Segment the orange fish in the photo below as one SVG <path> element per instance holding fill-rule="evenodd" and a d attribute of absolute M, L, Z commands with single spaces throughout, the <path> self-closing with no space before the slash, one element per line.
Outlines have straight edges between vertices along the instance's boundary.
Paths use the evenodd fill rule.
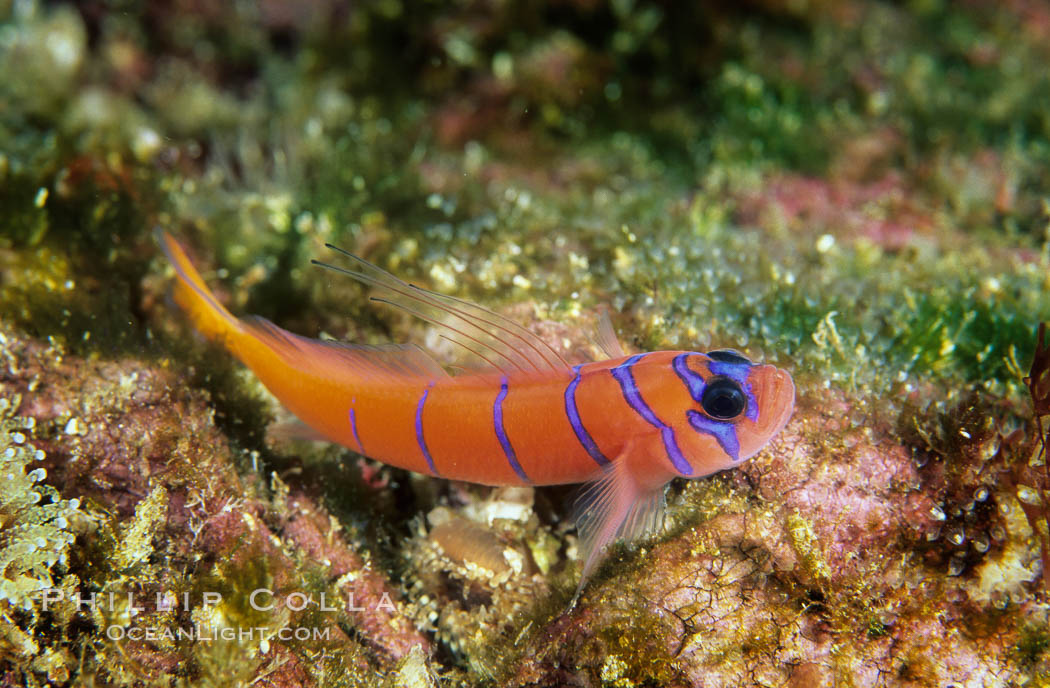
<path fill-rule="evenodd" d="M 600 325 L 599 342 L 610 359 L 572 365 L 533 332 L 485 308 L 408 284 L 365 260 L 334 247 L 347 262 L 348 268 L 312 262 L 346 274 L 376 289 L 374 299 L 401 308 L 441 328 L 442 335 L 486 361 L 482 370 L 452 375 L 415 346 L 368 347 L 301 337 L 258 317 L 236 318 L 217 301 L 178 243 L 165 233 L 158 237 L 177 275 L 174 298 L 202 334 L 227 346 L 293 414 L 322 437 L 382 462 L 431 476 L 491 485 L 543 485 L 589 483 L 577 505 L 577 523 L 584 562 L 581 587 L 600 559 L 602 548 L 619 537 L 635 538 L 657 527 L 662 521 L 665 485 L 675 477 L 698 478 L 735 466 L 760 450 L 787 422 L 794 408 L 794 385 L 789 373 L 770 365 L 757 365 L 731 349 L 706 352 L 664 351 L 625 355 L 605 316 Z"/>

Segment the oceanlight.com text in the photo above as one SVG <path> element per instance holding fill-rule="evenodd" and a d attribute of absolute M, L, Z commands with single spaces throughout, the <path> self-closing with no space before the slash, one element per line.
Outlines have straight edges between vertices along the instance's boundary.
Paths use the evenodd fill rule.
<path fill-rule="evenodd" d="M 233 627 L 214 628 L 196 624 L 192 626 L 171 628 L 133 627 L 128 628 L 118 625 L 112 625 L 106 628 L 105 633 L 110 640 L 122 640 L 126 639 L 134 641 L 183 640 L 206 642 L 218 640 L 246 643 L 268 641 L 274 639 L 285 641 L 329 640 L 331 628 L 303 627 L 284 627 L 277 629 L 266 627 Z"/>

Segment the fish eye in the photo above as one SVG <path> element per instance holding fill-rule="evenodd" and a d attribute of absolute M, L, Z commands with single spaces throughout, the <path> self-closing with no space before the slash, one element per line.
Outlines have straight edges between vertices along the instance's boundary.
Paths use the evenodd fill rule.
<path fill-rule="evenodd" d="M 721 349 L 708 352 L 707 356 L 712 359 L 720 362 L 742 364 L 753 365 L 752 361 L 738 352 L 732 349 Z"/>
<path fill-rule="evenodd" d="M 701 405 L 705 413 L 712 418 L 718 420 L 731 420 L 737 418 L 746 410 L 747 398 L 740 386 L 735 380 L 724 376 L 715 376 L 707 381 L 701 399 Z"/>

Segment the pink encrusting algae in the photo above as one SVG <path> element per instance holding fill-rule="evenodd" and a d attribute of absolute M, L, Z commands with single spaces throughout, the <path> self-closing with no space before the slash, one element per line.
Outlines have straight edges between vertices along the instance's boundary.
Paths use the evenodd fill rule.
<path fill-rule="evenodd" d="M 205 635 L 223 628 L 268 628 L 269 642 L 259 633 L 230 643 L 203 640 L 178 644 L 122 640 L 95 650 L 110 657 L 94 674 L 118 682 L 150 670 L 166 674 L 182 664 L 202 680 L 265 675 L 279 686 L 310 683 L 319 671 L 366 672 L 377 662 L 393 668 L 417 645 L 428 652 L 430 643 L 401 611 L 401 593 L 341 534 L 332 519 L 303 494 L 279 488 L 268 498 L 262 474 L 237 475 L 233 450 L 215 424 L 204 395 L 188 390 L 167 364 L 153 365 L 131 358 L 108 361 L 86 361 L 50 346 L 1 332 L 7 366 L 0 378 L 0 397 L 21 399 L 14 412 L 32 419 L 37 432 L 29 441 L 42 450 L 40 467 L 61 493 L 78 495 L 88 518 L 73 525 L 88 544 L 73 555 L 79 574 L 61 579 L 65 597 L 58 607 L 62 630 L 59 643 L 74 641 L 82 631 L 71 595 L 114 592 L 119 600 L 131 593 L 144 610 L 129 618 L 100 604 L 93 622 L 114 627 L 109 634 L 184 630 L 200 623 Z M 326 639 L 303 646 L 327 657 L 322 663 L 305 663 L 300 645 L 277 639 L 276 632 L 282 627 L 318 629 Z M 43 634 L 38 649 L 59 675 L 69 670 L 69 658 Z M 248 602 L 255 589 L 273 590 L 274 610 L 260 611 Z M 305 593 L 315 602 L 299 612 L 285 604 L 292 593 Z M 221 593 L 222 601 L 212 607 L 201 602 L 204 593 Z M 324 592 L 331 611 L 319 613 L 317 602 Z M 364 642 L 349 638 L 342 628 L 357 628 Z M 171 611 L 156 606 L 159 599 L 169 600 Z"/>
<path fill-rule="evenodd" d="M 1020 601 L 1034 581 L 1035 543 L 1013 517 L 1000 541 L 984 548 L 953 542 L 942 530 L 965 519 L 952 514 L 969 506 L 953 502 L 955 492 L 979 490 L 987 476 L 971 473 L 967 485 L 937 484 L 937 468 L 916 460 L 891 426 L 868 415 L 865 424 L 851 400 L 831 391 L 802 399 L 797 420 L 774 442 L 770 453 L 708 486 L 690 485 L 670 509 L 677 536 L 627 560 L 636 587 L 626 588 L 606 579 L 584 598 L 585 609 L 567 618 L 554 618 L 531 638 L 509 685 L 524 685 L 572 666 L 634 686 L 647 681 L 718 688 L 746 685 L 837 686 L 1015 685 L 1027 672 L 1012 661 L 1033 630 L 1020 623 L 1003 623 L 1001 598 L 984 594 L 981 585 L 1011 586 Z M 994 508 L 968 523 L 971 538 L 1002 526 Z M 604 633 L 628 618 L 641 619 L 625 638 Z M 1030 614 L 1033 624 L 1045 623 L 1045 610 L 1023 601 L 1020 614 Z M 958 551 L 969 552 L 964 570 L 950 569 Z M 1011 495 L 1000 492 L 982 499 L 1010 504 Z M 1010 572 L 1000 568 L 1018 555 L 1020 569 Z M 975 454 L 988 440 L 976 438 L 973 448 Z"/>

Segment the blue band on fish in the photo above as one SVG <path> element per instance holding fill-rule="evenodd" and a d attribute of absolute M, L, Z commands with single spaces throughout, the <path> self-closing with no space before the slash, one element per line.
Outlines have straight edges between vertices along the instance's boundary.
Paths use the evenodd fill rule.
<path fill-rule="evenodd" d="M 740 449 L 735 424 L 716 421 L 695 410 L 688 410 L 686 416 L 692 427 L 698 431 L 712 436 L 716 439 L 723 450 L 734 462 L 738 462 L 740 458 L 739 453 Z"/>
<path fill-rule="evenodd" d="M 349 419 L 353 436 L 359 451 L 362 455 L 366 453 L 363 447 L 358 431 L 355 409 L 352 406 L 349 411 Z M 355 399 L 352 403 L 356 401 Z"/>
<path fill-rule="evenodd" d="M 687 410 L 687 418 L 693 428 L 716 439 L 723 450 L 733 461 L 739 461 L 739 442 L 734 423 L 715 420 L 696 410 Z M 752 421 L 757 420 L 758 415 L 757 404 L 747 381 L 748 371 L 751 365 L 745 362 L 728 362 L 710 359 L 706 363 L 711 374 L 728 377 L 740 384 L 748 400 L 746 415 Z M 687 366 L 688 358 L 697 354 L 686 353 L 676 356 L 672 364 L 673 369 L 687 387 L 692 398 L 700 403 L 707 385 L 702 376 Z"/>
<path fill-rule="evenodd" d="M 418 403 L 415 420 L 415 426 L 417 442 L 427 463 L 429 469 L 433 475 L 437 476 L 441 475 L 436 470 L 434 462 L 426 444 L 423 433 L 422 416 L 425 403 L 433 383 L 431 381 L 424 391 Z"/>
<path fill-rule="evenodd" d="M 521 479 L 527 483 L 532 483 L 519 463 L 505 430 L 502 405 L 508 393 L 508 377 L 502 376 L 500 391 L 494 403 L 493 409 L 494 429 L 510 466 Z"/>
<path fill-rule="evenodd" d="M 685 353 L 677 356 L 673 359 L 672 366 L 674 371 L 687 387 L 691 396 L 697 403 L 701 402 L 705 386 L 704 379 L 696 372 L 687 366 L 687 362 L 688 358 L 696 354 Z"/>
<path fill-rule="evenodd" d="M 622 364 L 611 369 L 611 373 L 620 385 L 624 399 L 639 415 L 649 423 L 660 430 L 661 436 L 667 455 L 676 471 L 683 475 L 693 475 L 693 469 L 682 453 L 677 443 L 673 429 L 661 421 L 643 399 L 637 387 L 631 368 L 636 363 L 648 354 L 636 354 L 628 359 Z"/>
<path fill-rule="evenodd" d="M 576 403 L 575 396 L 576 389 L 581 379 L 580 372 L 581 364 L 572 368 L 576 374 L 567 387 L 564 396 L 564 406 L 566 415 L 573 430 L 579 442 L 595 462 L 601 466 L 609 465 L 610 461 L 601 451 L 582 423 Z"/>

